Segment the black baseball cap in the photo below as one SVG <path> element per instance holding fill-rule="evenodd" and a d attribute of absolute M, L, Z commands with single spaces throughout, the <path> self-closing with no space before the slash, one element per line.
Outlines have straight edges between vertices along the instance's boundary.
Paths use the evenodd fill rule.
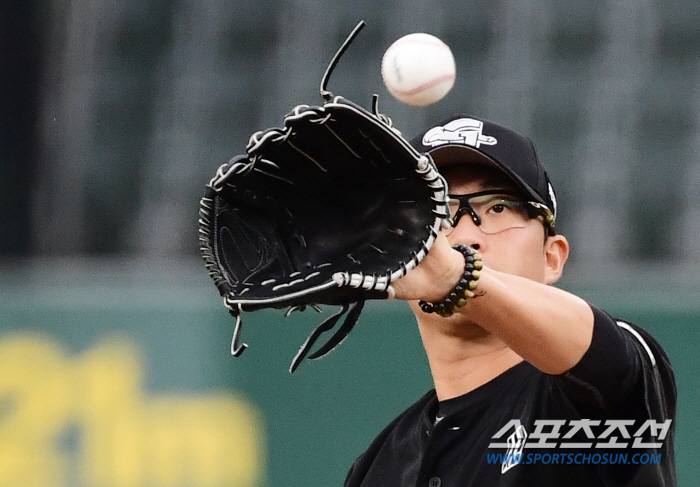
<path fill-rule="evenodd" d="M 470 115 L 459 113 L 431 127 L 411 140 L 411 144 L 419 151 L 430 155 L 439 169 L 474 161 L 474 157 L 465 157 L 465 151 L 469 151 L 469 155 L 478 155 L 478 161 L 494 166 L 504 172 L 523 193 L 534 201 L 546 206 L 556 219 L 557 205 L 555 193 L 545 168 L 540 162 L 533 144 L 531 140 L 515 131 L 498 124 Z"/>

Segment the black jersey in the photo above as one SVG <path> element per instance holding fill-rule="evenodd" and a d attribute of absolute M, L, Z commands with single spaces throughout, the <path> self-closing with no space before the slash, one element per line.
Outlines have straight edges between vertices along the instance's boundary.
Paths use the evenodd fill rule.
<path fill-rule="evenodd" d="M 353 466 L 346 479 L 345 487 L 371 487 L 568 486 L 675 486 L 674 431 L 676 400 L 676 388 L 671 366 L 664 351 L 648 333 L 635 325 L 615 320 L 600 310 L 593 308 L 595 320 L 592 343 L 578 364 L 567 373 L 556 376 L 545 374 L 526 362 L 521 362 L 486 384 L 462 396 L 439 402 L 433 389 L 385 428 Z"/>

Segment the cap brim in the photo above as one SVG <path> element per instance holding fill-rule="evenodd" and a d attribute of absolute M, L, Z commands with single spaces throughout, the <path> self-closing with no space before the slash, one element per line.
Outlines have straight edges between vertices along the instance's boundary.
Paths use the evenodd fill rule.
<path fill-rule="evenodd" d="M 546 204 L 539 195 L 526 184 L 520 177 L 507 167 L 475 148 L 469 146 L 446 144 L 427 151 L 440 171 L 466 165 L 483 165 L 497 169 L 510 179 L 516 187 L 535 201 L 541 203 Z"/>

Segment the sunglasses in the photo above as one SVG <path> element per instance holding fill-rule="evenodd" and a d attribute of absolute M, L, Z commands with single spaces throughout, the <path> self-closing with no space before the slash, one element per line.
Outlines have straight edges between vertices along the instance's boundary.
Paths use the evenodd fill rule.
<path fill-rule="evenodd" d="M 553 233 L 554 223 L 553 213 L 544 205 L 537 202 L 524 200 L 511 192 L 496 189 L 484 191 L 463 195 L 448 194 L 448 205 L 450 213 L 450 220 L 451 228 L 447 229 L 448 234 L 454 229 L 463 215 L 469 215 L 474 223 L 486 234 L 495 234 L 513 228 L 524 228 L 529 220 L 542 217 L 543 222 Z"/>

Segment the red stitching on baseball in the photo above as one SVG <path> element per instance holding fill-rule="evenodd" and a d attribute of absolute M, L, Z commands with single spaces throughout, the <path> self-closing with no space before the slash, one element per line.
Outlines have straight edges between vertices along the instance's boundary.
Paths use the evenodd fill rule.
<path fill-rule="evenodd" d="M 454 74 L 446 74 L 430 80 L 412 89 L 408 90 L 399 90 L 392 86 L 392 90 L 398 94 L 402 95 L 409 96 L 416 94 L 428 88 L 430 88 L 446 81 L 452 81 L 456 78 Z"/>

